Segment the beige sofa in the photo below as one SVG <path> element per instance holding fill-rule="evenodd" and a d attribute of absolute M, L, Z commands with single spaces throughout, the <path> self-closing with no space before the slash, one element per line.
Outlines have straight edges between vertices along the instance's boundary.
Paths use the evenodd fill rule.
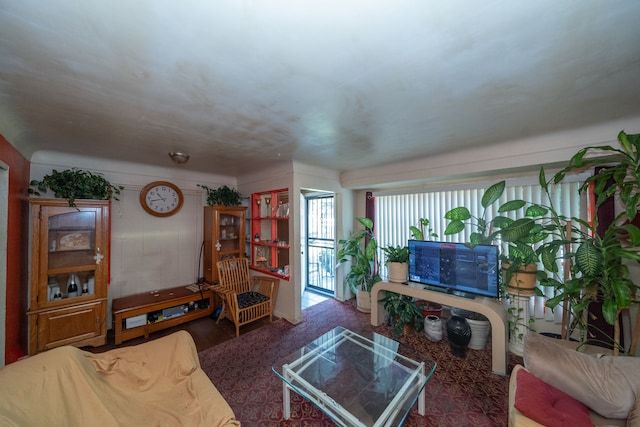
<path fill-rule="evenodd" d="M 511 371 L 509 393 L 509 427 L 536 427 L 554 425 L 566 427 L 577 426 L 617 426 L 640 427 L 640 358 L 621 356 L 614 357 L 596 353 L 599 347 L 594 347 L 586 354 L 575 350 L 578 344 L 549 338 L 539 334 L 529 333 L 525 339 L 524 352 L 524 366 L 518 365 Z"/>
<path fill-rule="evenodd" d="M 56 348 L 12 364 L 0 369 L 0 426 L 240 426 L 232 410 L 200 367 L 197 351 L 191 336 L 185 330 L 135 346 L 119 348 L 104 353 L 94 354 L 69 346 Z"/>

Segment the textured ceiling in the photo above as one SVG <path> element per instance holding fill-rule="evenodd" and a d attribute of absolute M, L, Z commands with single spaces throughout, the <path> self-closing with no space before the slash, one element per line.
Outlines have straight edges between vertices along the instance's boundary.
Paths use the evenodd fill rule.
<path fill-rule="evenodd" d="M 0 0 L 0 133 L 29 158 L 36 151 L 45 149 L 173 167 L 167 152 L 182 151 L 190 153 L 189 169 L 232 175 L 272 162 L 293 160 L 339 170 L 354 169 L 411 159 L 465 147 L 507 141 L 640 114 L 640 1 L 475 1 L 223 0 L 112 0 Z"/>

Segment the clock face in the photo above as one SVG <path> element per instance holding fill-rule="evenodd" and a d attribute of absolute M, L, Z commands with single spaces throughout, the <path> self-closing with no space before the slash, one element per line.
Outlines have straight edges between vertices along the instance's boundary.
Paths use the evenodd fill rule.
<path fill-rule="evenodd" d="M 179 211 L 183 203 L 183 196 L 181 190 L 176 186 L 168 182 L 160 181 L 151 183 L 144 187 L 140 194 L 140 201 L 143 208 L 152 215 L 161 217 L 173 215 Z"/>

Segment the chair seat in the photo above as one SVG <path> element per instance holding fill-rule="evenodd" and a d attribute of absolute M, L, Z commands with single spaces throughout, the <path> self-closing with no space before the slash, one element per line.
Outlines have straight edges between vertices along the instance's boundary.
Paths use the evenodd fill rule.
<path fill-rule="evenodd" d="M 255 305 L 265 302 L 269 301 L 269 297 L 257 292 L 248 292 L 242 293 L 237 295 L 238 305 L 240 309 L 243 309 Z"/>

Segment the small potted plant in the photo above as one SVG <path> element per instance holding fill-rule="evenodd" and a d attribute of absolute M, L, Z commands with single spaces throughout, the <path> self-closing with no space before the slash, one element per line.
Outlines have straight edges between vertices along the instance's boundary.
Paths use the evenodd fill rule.
<path fill-rule="evenodd" d="M 396 293 L 388 290 L 385 295 L 380 301 L 387 312 L 392 325 L 394 334 L 398 337 L 404 336 L 412 325 L 416 331 L 421 331 L 423 327 L 422 309 L 417 304 L 413 297 Z"/>
<path fill-rule="evenodd" d="M 388 271 L 388 278 L 390 282 L 401 283 L 405 282 L 408 277 L 408 272 L 409 250 L 408 246 L 401 247 L 399 246 L 390 246 L 382 249 L 385 254 L 386 263 Z"/>
<path fill-rule="evenodd" d="M 242 198 L 241 194 L 235 189 L 231 188 L 226 185 L 213 189 L 207 186 L 198 184 L 198 186 L 204 189 L 207 193 L 207 198 L 206 203 L 210 206 L 237 206 L 241 204 Z"/>
<path fill-rule="evenodd" d="M 28 193 L 38 196 L 45 192 L 50 191 L 54 193 L 54 197 L 67 199 L 69 206 L 76 207 L 75 200 L 80 199 L 107 200 L 113 197 L 116 201 L 120 191 L 125 187 L 113 185 L 100 174 L 76 168 L 72 168 L 61 171 L 53 170 L 50 174 L 46 175 L 40 180 L 31 180 Z"/>

